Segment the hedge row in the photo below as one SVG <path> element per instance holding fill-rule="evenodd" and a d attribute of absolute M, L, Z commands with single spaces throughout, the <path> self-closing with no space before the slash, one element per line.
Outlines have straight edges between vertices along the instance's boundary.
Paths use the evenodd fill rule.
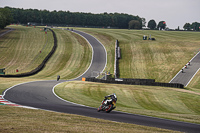
<path fill-rule="evenodd" d="M 53 30 L 49 29 L 53 34 L 54 41 L 54 45 L 51 51 L 50 52 L 45 58 L 39 66 L 29 72 L 19 74 L 11 75 L 0 75 L 0 77 L 23 77 L 30 76 L 36 74 L 42 70 L 45 66 L 45 65 L 50 58 L 54 53 L 56 51 L 57 45 L 57 40 L 55 32 Z"/>
<path fill-rule="evenodd" d="M 177 83 L 165 83 L 155 82 L 155 80 L 153 79 L 118 79 L 110 78 L 106 80 L 93 78 L 86 78 L 85 82 L 86 81 L 96 82 L 105 83 L 120 84 L 138 85 L 142 85 L 155 86 L 169 87 L 180 88 L 184 88 L 184 85 Z"/>

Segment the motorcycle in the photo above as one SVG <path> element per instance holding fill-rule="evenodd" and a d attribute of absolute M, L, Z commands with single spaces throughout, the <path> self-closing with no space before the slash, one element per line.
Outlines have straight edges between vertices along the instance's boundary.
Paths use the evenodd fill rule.
<path fill-rule="evenodd" d="M 112 99 L 107 102 L 107 104 L 105 104 L 106 99 L 104 99 L 101 104 L 97 110 L 98 112 L 102 111 L 106 111 L 106 113 L 108 113 L 112 111 L 112 110 L 116 108 L 116 100 Z"/>

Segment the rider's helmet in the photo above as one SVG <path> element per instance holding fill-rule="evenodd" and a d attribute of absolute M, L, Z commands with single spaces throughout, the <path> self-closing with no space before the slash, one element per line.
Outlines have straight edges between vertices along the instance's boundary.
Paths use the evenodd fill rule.
<path fill-rule="evenodd" d="M 117 97 L 115 93 L 114 92 L 113 94 L 116 99 Z"/>

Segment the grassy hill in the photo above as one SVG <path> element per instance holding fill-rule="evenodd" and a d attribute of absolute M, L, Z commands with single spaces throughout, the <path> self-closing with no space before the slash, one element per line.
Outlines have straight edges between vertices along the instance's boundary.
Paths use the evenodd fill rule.
<path fill-rule="evenodd" d="M 5 35 L 0 38 L 1 43 L 0 44 L 0 68 L 6 68 L 6 74 L 15 74 L 17 69 L 20 71 L 17 73 L 21 73 L 29 71 L 37 67 L 44 59 L 48 53 L 49 53 L 53 46 L 53 39 L 51 31 L 50 33 L 49 31 L 46 35 L 44 31 L 42 31 L 38 28 L 27 27 L 25 28 L 21 26 L 16 26 L 14 31 L 10 32 L 10 33 Z"/>
<path fill-rule="evenodd" d="M 122 53 L 122 58 L 120 61 L 120 77 L 129 78 L 152 78 L 162 82 L 167 82 L 196 54 L 199 49 L 200 43 L 199 32 L 177 32 L 155 31 L 109 29 L 87 29 L 77 28 L 93 35 L 101 41 L 105 45 L 108 55 L 107 69 L 113 74 L 114 62 L 114 44 L 116 39 L 119 40 Z M 72 98 L 74 103 L 75 102 L 95 107 L 99 106 L 103 96 L 116 91 L 118 98 L 118 104 L 116 109 L 127 112 L 141 114 L 197 123 L 200 123 L 199 97 L 200 89 L 200 71 L 186 90 L 169 88 L 158 87 L 115 85 L 96 84 L 81 82 L 72 82 L 60 84 L 58 88 L 61 92 L 56 91 L 59 95 L 63 94 L 67 97 L 66 90 L 71 94 L 75 93 L 82 98 L 82 102 Z M 83 73 L 90 64 L 91 56 L 91 48 L 83 38 L 71 32 L 57 29 L 52 29 L 55 31 L 58 41 L 58 47 L 55 53 L 48 62 L 43 70 L 37 74 L 33 76 L 21 78 L 0 78 L 0 94 L 4 90 L 14 85 L 24 82 L 36 80 L 43 80 L 56 79 L 56 75 L 60 75 L 62 79 L 71 79 L 76 77 Z M 0 38 L 0 67 L 6 67 L 8 73 L 15 73 L 16 69 L 23 71 L 28 71 L 37 65 L 51 48 L 53 40 L 50 32 L 48 32 L 48 36 L 38 28 L 18 26 L 13 26 L 16 30 Z M 36 111 L 23 109 L 19 109 L 12 107 L 1 106 L 0 111 L 0 116 L 7 119 L 0 122 L 4 129 L 0 129 L 0 132 L 5 130 L 24 131 L 24 130 L 32 132 L 40 130 L 32 130 L 39 125 L 37 121 L 44 121 L 39 123 L 43 131 L 50 131 L 47 127 L 51 127 L 51 131 L 66 131 L 88 132 L 93 128 L 100 129 L 105 126 L 107 122 L 79 116 L 68 115 L 57 113 L 42 111 Z M 125 131 L 130 132 L 172 132 L 170 131 L 140 126 L 138 127 L 132 124 L 128 125 L 124 124 L 113 123 L 113 128 L 118 127 L 122 127 L 117 132 Z M 156 41 L 145 41 L 141 39 L 144 34 L 147 35 L 151 34 L 152 37 L 156 38 Z M 41 54 L 37 52 L 44 48 L 47 51 Z M 19 118 L 21 121 L 19 130 L 17 122 Z M 87 104 L 91 99 L 95 102 L 92 104 Z M 38 56 L 40 56 L 32 63 L 33 59 Z M 67 120 L 67 118 L 77 121 L 76 122 Z M 75 128 L 68 128 L 72 125 L 75 125 Z M 5 115 L 9 112 L 14 115 Z M 48 116 L 56 116 L 51 119 Z M 65 129 L 58 128 L 58 125 Z M 22 115 L 18 113 L 24 111 Z M 89 128 L 88 125 L 94 125 Z M 124 102 L 127 98 L 128 102 Z M 80 128 L 80 126 L 85 128 Z"/>
<path fill-rule="evenodd" d="M 72 82 L 68 82 L 60 84 L 56 87 L 55 92 L 61 97 L 69 101 L 97 108 L 101 103 L 105 96 L 114 93 L 118 96 L 117 106 L 116 110 L 124 112 L 151 116 L 188 122 L 196 123 L 200 123 L 200 93 L 196 93 L 192 91 L 181 89 L 162 87 L 143 86 L 111 84 L 95 83 L 79 81 Z"/>
<path fill-rule="evenodd" d="M 76 28 L 78 29 L 91 34 L 100 40 L 105 46 L 108 53 L 108 63 L 107 70 L 113 72 L 114 56 L 114 44 L 116 39 L 119 40 L 122 53 L 121 54 L 122 58 L 119 63 L 120 75 L 121 78 L 151 78 L 161 82 L 169 82 L 184 65 L 199 51 L 200 43 L 199 32 L 188 32 L 166 31 L 146 31 L 142 30 L 98 29 Z M 103 96 L 114 92 L 119 95 L 120 99 L 117 110 L 133 113 L 153 116 L 190 122 L 200 123 L 199 111 L 200 89 L 200 84 L 199 72 L 189 87 L 185 90 L 160 87 L 134 86 L 102 84 L 92 83 L 64 83 L 59 85 L 56 89 L 57 94 L 67 100 L 89 106 L 98 107 L 100 102 L 103 98 Z M 143 35 L 150 35 L 156 39 L 156 41 L 142 40 Z M 76 94 L 81 99 L 74 99 L 69 95 Z M 93 104 L 90 103 L 91 99 L 94 101 Z"/>
<path fill-rule="evenodd" d="M 109 57 L 108 58 L 108 63 L 107 70 L 110 70 L 113 74 L 114 54 L 114 44 L 116 39 L 120 40 L 119 41 L 119 45 L 121 49 L 121 55 L 122 59 L 119 60 L 119 70 L 121 78 L 140 78 L 155 79 L 159 82 L 169 82 L 184 65 L 199 51 L 200 47 L 200 32 L 191 32 L 169 31 L 163 31 L 141 30 L 137 30 L 115 29 L 95 29 L 79 28 L 79 29 L 91 34 L 98 38 L 105 46 L 108 52 Z M 157 40 L 155 41 L 143 40 L 143 35 L 150 35 Z"/>
<path fill-rule="evenodd" d="M 65 30 L 53 29 L 55 31 L 58 41 L 58 46 L 56 51 L 51 58 L 47 63 L 44 69 L 36 75 L 22 78 L 0 78 L 0 93 L 7 88 L 19 83 L 31 81 L 35 80 L 39 80 L 56 79 L 57 75 L 61 75 L 61 79 L 70 79 L 75 78 L 82 74 L 89 67 L 91 60 L 92 51 L 90 46 L 88 45 L 86 40 L 74 33 Z M 43 28 L 38 28 L 19 26 L 13 26 L 16 30 L 11 32 L 8 34 L 0 38 L 0 68 L 6 68 L 6 73 L 11 74 L 15 74 L 17 69 L 21 72 L 30 71 L 40 63 L 45 57 L 51 49 L 53 45 L 53 37 L 50 31 L 47 36 L 44 31 L 39 30 Z M 43 51 L 40 53 L 41 49 Z"/>
<path fill-rule="evenodd" d="M 79 76 L 86 71 L 89 66 L 91 62 L 92 55 L 92 51 L 91 46 L 87 44 L 86 40 L 81 37 L 78 35 L 72 32 L 66 31 L 67 30 L 54 29 L 55 32 L 57 36 L 58 42 L 58 47 L 54 55 L 53 56 L 46 65 L 45 69 L 37 74 L 37 75 L 31 77 L 31 78 L 50 79 L 56 79 L 57 75 L 61 75 L 61 79 L 72 79 Z"/>

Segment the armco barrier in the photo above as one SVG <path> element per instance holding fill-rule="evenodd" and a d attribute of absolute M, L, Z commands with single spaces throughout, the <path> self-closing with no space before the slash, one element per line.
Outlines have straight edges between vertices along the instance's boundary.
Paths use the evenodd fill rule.
<path fill-rule="evenodd" d="M 49 54 L 48 54 L 40 65 L 33 70 L 29 72 L 19 74 L 11 75 L 0 75 L 0 77 L 24 77 L 33 75 L 37 73 L 42 70 L 45 66 L 45 65 L 50 58 L 54 53 L 57 47 L 57 40 L 55 32 L 53 30 L 49 29 L 53 34 L 54 41 L 54 45 L 52 49 Z"/>
<path fill-rule="evenodd" d="M 153 79 L 113 79 L 115 78 L 110 79 L 110 78 L 107 80 L 92 78 L 85 78 L 85 81 L 97 82 L 101 83 L 105 83 L 120 84 L 136 85 L 140 85 L 155 86 L 169 87 L 178 88 L 184 88 L 184 85 L 177 83 L 165 83 L 155 82 L 155 80 Z"/>
<path fill-rule="evenodd" d="M 119 72 L 118 61 L 119 57 L 118 59 L 118 52 L 119 42 L 120 41 L 116 40 L 115 45 L 115 58 L 114 71 L 115 78 L 117 78 L 119 76 Z"/>

